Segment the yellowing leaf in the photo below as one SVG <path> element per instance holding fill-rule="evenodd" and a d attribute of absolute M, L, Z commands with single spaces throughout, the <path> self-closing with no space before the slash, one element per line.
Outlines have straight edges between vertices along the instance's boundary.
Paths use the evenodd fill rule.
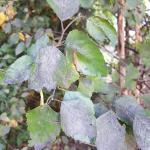
<path fill-rule="evenodd" d="M 2 12 L 0 12 L 0 26 L 2 26 L 5 22 L 7 20 L 7 16 Z"/>
<path fill-rule="evenodd" d="M 16 14 L 16 13 L 13 7 L 13 3 L 11 2 L 9 2 L 6 10 L 6 15 L 7 15 L 9 19 L 13 19 Z"/>
<path fill-rule="evenodd" d="M 25 41 L 26 38 L 25 37 L 23 33 L 21 32 L 19 32 L 18 35 L 20 40 Z"/>

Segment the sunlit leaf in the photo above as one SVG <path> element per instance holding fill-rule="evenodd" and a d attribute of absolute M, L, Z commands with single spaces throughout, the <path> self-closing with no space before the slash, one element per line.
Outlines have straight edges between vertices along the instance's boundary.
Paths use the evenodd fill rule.
<path fill-rule="evenodd" d="M 98 42 L 103 42 L 105 40 L 109 40 L 113 46 L 115 46 L 117 41 L 117 34 L 115 29 L 111 23 L 107 20 L 103 18 L 97 17 L 92 17 L 88 19 L 87 22 L 86 26 L 87 30 L 92 37 Z"/>
<path fill-rule="evenodd" d="M 66 50 L 67 56 L 76 66 L 77 70 L 81 72 L 82 74 L 94 76 L 101 75 L 106 75 L 107 73 L 107 68 L 106 68 L 103 56 L 100 51 L 99 49 L 93 41 L 83 32 L 76 30 L 74 30 L 70 32 L 66 40 Z"/>
<path fill-rule="evenodd" d="M 7 16 L 2 12 L 0 12 L 0 26 L 2 26 L 5 22 L 7 20 Z"/>
<path fill-rule="evenodd" d="M 64 21 L 70 18 L 78 12 L 79 8 L 79 0 L 47 0 L 48 3 L 52 8 L 59 18 L 60 20 Z"/>
<path fill-rule="evenodd" d="M 61 124 L 62 128 L 66 135 L 67 135 L 73 138 L 82 142 L 89 143 L 95 138 L 96 134 L 94 110 L 93 104 L 91 100 L 87 97 L 78 92 L 66 92 L 64 97 L 64 101 L 62 102 L 60 114 L 61 114 Z"/>
<path fill-rule="evenodd" d="M 26 114 L 27 119 L 28 131 L 29 131 L 31 140 L 30 143 L 32 146 L 38 144 L 40 145 L 45 144 L 48 142 L 52 143 L 57 139 L 55 138 L 59 135 L 60 131 L 59 117 L 57 113 L 50 108 L 49 106 L 45 105 L 36 108 L 30 111 Z"/>

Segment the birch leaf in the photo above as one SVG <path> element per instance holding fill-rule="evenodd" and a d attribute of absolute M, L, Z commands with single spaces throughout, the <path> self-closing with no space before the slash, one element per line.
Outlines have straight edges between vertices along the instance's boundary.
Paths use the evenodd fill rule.
<path fill-rule="evenodd" d="M 95 138 L 96 134 L 95 122 L 94 109 L 92 101 L 87 97 L 78 92 L 66 92 L 64 97 L 64 101 L 62 102 L 60 114 L 61 114 L 61 125 L 63 130 L 66 134 L 66 135 L 71 137 L 82 142 L 89 143 Z"/>
<path fill-rule="evenodd" d="M 149 117 L 139 116 L 137 115 L 134 120 L 133 128 L 135 137 L 139 148 L 142 150 L 149 150 L 150 148 L 150 119 Z"/>
<path fill-rule="evenodd" d="M 70 84 L 75 81 L 80 77 L 75 69 L 75 68 L 71 63 L 67 61 L 65 57 L 61 51 L 55 47 L 53 46 L 47 46 L 45 47 L 40 49 L 39 53 L 37 53 L 37 56 L 35 62 L 36 62 L 34 66 L 33 67 L 32 73 L 29 80 L 29 88 L 34 89 L 38 91 L 45 87 L 49 91 L 55 88 L 56 88 L 57 84 L 59 86 L 63 86 L 63 88 L 69 88 Z"/>
<path fill-rule="evenodd" d="M 24 81 L 28 80 L 30 75 L 31 67 L 31 66 L 33 62 L 32 63 L 32 58 L 29 56 L 25 55 L 19 58 L 11 65 L 10 66 L 7 70 L 5 76 L 5 83 L 10 84 L 20 84 Z"/>
<path fill-rule="evenodd" d="M 120 125 L 117 119 L 117 117 L 114 112 L 110 111 L 109 111 L 98 118 L 96 122 L 97 130 L 97 137 L 96 141 L 97 149 L 100 150 L 122 150 L 122 149 L 125 145 L 125 131 L 124 127 Z"/>
<path fill-rule="evenodd" d="M 27 120 L 28 130 L 30 134 L 31 142 L 30 140 L 30 145 L 42 145 L 47 143 L 48 142 L 52 143 L 53 142 L 55 141 L 57 136 L 59 135 L 60 131 L 59 117 L 57 113 L 52 110 L 49 106 L 45 105 L 36 108 L 30 111 L 26 114 Z"/>
<path fill-rule="evenodd" d="M 48 4 L 50 5 L 61 21 L 64 21 L 70 18 L 78 12 L 80 3 L 79 4 L 79 0 L 47 0 Z"/>

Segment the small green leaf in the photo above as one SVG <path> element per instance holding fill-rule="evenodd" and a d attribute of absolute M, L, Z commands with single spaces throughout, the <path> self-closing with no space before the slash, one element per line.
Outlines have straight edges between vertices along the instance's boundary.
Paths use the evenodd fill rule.
<path fill-rule="evenodd" d="M 104 77 L 107 73 L 107 70 L 103 56 L 100 51 L 99 49 L 93 41 L 83 32 L 76 30 L 74 30 L 70 32 L 66 40 L 66 50 L 67 56 L 71 62 L 72 61 L 76 66 L 77 70 L 86 75 L 93 76 L 103 75 Z"/>
<path fill-rule="evenodd" d="M 29 131 L 31 140 L 30 143 L 32 146 L 37 144 L 41 144 L 41 145 L 46 143 L 49 142 L 51 143 L 55 141 L 57 136 L 59 135 L 60 131 L 59 117 L 57 113 L 50 108 L 49 106 L 45 105 L 36 108 L 30 111 L 26 114 L 27 119 L 28 131 Z"/>
<path fill-rule="evenodd" d="M 4 83 L 5 73 L 5 71 L 0 69 L 0 85 Z"/>
<path fill-rule="evenodd" d="M 92 37 L 98 42 L 101 42 L 108 39 L 113 46 L 115 46 L 117 42 L 117 34 L 115 29 L 111 23 L 106 19 L 98 17 L 92 17 L 88 19 L 87 22 L 86 26 L 87 30 Z"/>
<path fill-rule="evenodd" d="M 10 84 L 20 84 L 24 81 L 28 80 L 30 75 L 30 71 L 32 63 L 32 58 L 29 56 L 25 55 L 19 58 L 7 69 L 5 77 L 5 83 Z"/>
<path fill-rule="evenodd" d="M 78 12 L 79 8 L 79 0 L 47 0 L 48 3 L 52 8 L 59 18 L 60 20 L 64 21 L 70 18 Z"/>
<path fill-rule="evenodd" d="M 80 78 L 79 82 L 78 91 L 90 97 L 91 97 L 94 90 L 93 82 L 89 79 L 87 78 Z"/>

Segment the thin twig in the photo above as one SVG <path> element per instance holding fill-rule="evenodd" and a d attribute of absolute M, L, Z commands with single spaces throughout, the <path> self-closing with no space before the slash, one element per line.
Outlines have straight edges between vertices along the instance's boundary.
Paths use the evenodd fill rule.
<path fill-rule="evenodd" d="M 59 41 L 57 45 L 58 48 L 60 46 L 65 34 L 65 33 L 71 25 L 75 22 L 80 18 L 83 16 L 79 16 L 77 17 L 73 20 L 64 28 L 63 22 L 61 20 L 61 23 L 62 33 Z"/>

